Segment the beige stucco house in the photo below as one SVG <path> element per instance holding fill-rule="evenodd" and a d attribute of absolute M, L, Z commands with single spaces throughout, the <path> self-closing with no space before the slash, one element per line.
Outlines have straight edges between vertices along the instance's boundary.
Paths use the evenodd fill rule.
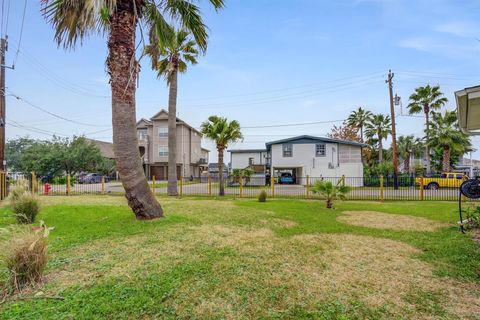
<path fill-rule="evenodd" d="M 140 119 L 137 123 L 137 130 L 140 155 L 141 155 L 145 173 L 150 179 L 154 176 L 156 180 L 166 180 L 168 176 L 168 112 L 163 109 L 149 119 Z M 208 169 L 208 155 L 209 151 L 201 146 L 201 140 L 202 136 L 200 132 L 177 117 L 177 177 L 199 177 L 202 172 Z"/>

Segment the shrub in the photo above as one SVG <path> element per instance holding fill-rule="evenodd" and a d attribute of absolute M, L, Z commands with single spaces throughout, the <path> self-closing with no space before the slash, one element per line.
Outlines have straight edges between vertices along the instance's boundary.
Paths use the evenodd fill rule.
<path fill-rule="evenodd" d="M 260 194 L 259 192 L 258 201 L 261 202 L 266 202 L 267 198 L 267 192 L 265 190 L 261 190 Z"/>
<path fill-rule="evenodd" d="M 467 222 L 465 226 L 467 229 L 471 229 L 480 228 L 480 207 L 473 208 L 469 207 L 466 211 L 466 222 Z"/>
<path fill-rule="evenodd" d="M 14 182 L 11 186 L 9 190 L 9 200 L 14 201 L 29 190 L 29 182 L 25 179 L 19 179 Z"/>
<path fill-rule="evenodd" d="M 47 262 L 47 244 L 46 239 L 50 230 L 42 221 L 36 232 L 30 230 L 19 233 L 13 235 L 11 239 L 6 243 L 5 250 L 2 257 L 8 270 L 10 290 L 14 292 L 18 291 L 29 285 L 35 284 L 40 282 Z"/>
<path fill-rule="evenodd" d="M 30 224 L 34 222 L 37 215 L 40 209 L 39 203 L 36 197 L 30 193 L 25 192 L 22 194 L 16 195 L 11 202 L 12 206 L 12 210 L 16 218 L 18 224 Z"/>
<path fill-rule="evenodd" d="M 313 193 L 317 194 L 318 193 L 324 196 L 326 201 L 326 208 L 331 209 L 333 206 L 333 199 L 339 199 L 343 200 L 346 199 L 346 194 L 351 191 L 351 187 L 344 185 L 343 181 L 339 180 L 335 186 L 331 181 L 316 181 L 312 188 Z"/>

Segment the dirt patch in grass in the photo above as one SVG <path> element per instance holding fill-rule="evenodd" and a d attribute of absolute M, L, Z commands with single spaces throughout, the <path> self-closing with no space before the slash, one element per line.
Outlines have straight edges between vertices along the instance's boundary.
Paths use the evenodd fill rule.
<path fill-rule="evenodd" d="M 404 215 L 381 213 L 383 212 L 369 211 L 344 211 L 343 214 L 336 218 L 337 220 L 344 223 L 357 226 L 381 229 L 395 230 L 400 231 L 434 231 L 440 228 L 447 226 L 447 224 L 438 222 L 424 218 Z"/>
<path fill-rule="evenodd" d="M 276 236 L 269 227 L 211 225 L 205 224 L 196 226 L 177 226 L 164 230 L 155 230 L 146 235 L 137 235 L 115 240 L 99 240 L 72 249 L 56 259 L 57 266 L 50 273 L 49 278 L 52 290 L 56 291 L 75 285 L 90 287 L 99 281 L 115 278 L 119 281 L 129 281 L 132 277 L 148 278 L 148 272 L 166 273 L 172 266 L 207 259 L 210 269 L 188 276 L 177 286 L 169 299 L 164 302 L 179 317 L 220 318 L 234 319 L 247 318 L 252 314 L 259 318 L 283 317 L 293 313 L 296 307 L 313 314 L 323 305 L 335 300 L 352 309 L 359 308 L 352 303 L 356 302 L 367 310 L 382 310 L 381 317 L 431 318 L 457 316 L 464 318 L 473 318 L 480 313 L 480 286 L 438 277 L 433 274 L 430 265 L 416 258 L 421 253 L 418 249 L 398 241 L 374 237 L 342 234 L 299 235 L 289 238 Z M 225 256 L 221 252 L 232 252 Z"/>

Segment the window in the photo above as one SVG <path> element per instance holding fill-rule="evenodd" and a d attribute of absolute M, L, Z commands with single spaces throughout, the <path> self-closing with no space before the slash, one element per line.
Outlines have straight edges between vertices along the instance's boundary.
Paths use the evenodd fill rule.
<path fill-rule="evenodd" d="M 293 145 L 291 144 L 284 144 L 282 145 L 283 151 L 283 157 L 292 157 L 293 155 Z"/>
<path fill-rule="evenodd" d="M 463 179 L 463 174 L 457 174 L 457 179 Z"/>
<path fill-rule="evenodd" d="M 455 176 L 454 174 L 450 174 L 449 173 L 448 178 L 452 179 L 456 177 Z"/>
<path fill-rule="evenodd" d="M 168 156 L 168 146 L 159 146 L 159 156 L 164 157 Z"/>
<path fill-rule="evenodd" d="M 139 129 L 138 132 L 138 139 L 142 141 L 145 141 L 147 137 L 147 129 Z"/>
<path fill-rule="evenodd" d="M 159 137 L 168 137 L 168 127 L 159 127 L 158 130 Z"/>
<path fill-rule="evenodd" d="M 316 144 L 315 147 L 315 151 L 316 157 L 321 157 L 326 156 L 326 145 L 324 144 Z"/>
<path fill-rule="evenodd" d="M 249 158 L 248 163 L 249 163 L 249 167 L 250 166 L 254 165 L 254 158 Z"/>

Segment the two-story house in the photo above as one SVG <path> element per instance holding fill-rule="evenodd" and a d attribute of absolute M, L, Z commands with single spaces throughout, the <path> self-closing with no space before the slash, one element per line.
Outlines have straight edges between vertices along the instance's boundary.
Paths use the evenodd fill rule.
<path fill-rule="evenodd" d="M 303 184 L 306 176 L 315 177 L 340 177 L 344 175 L 347 177 L 356 178 L 363 177 L 362 149 L 365 145 L 357 142 L 305 135 L 269 142 L 266 143 L 266 149 L 242 150 L 229 150 L 231 154 L 231 165 L 232 169 L 242 169 L 246 167 L 265 164 L 266 172 L 276 177 L 281 172 L 290 172 L 295 178 L 297 182 Z"/>
<path fill-rule="evenodd" d="M 158 180 L 164 180 L 168 179 L 168 156 L 169 152 L 168 145 L 168 112 L 163 109 L 149 119 L 142 119 L 137 122 L 137 129 L 140 155 L 141 155 L 145 173 L 150 179 L 154 176 Z M 208 156 L 209 150 L 202 148 L 201 143 L 202 136 L 200 132 L 177 117 L 177 178 L 194 176 L 199 177 L 201 172 L 208 169 Z"/>

